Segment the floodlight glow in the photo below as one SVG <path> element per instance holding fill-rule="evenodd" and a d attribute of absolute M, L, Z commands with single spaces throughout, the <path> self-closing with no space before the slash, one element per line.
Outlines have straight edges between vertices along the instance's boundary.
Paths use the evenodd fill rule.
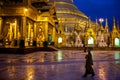
<path fill-rule="evenodd" d="M 102 23 L 104 20 L 105 19 L 101 18 L 98 20 Z"/>
<path fill-rule="evenodd" d="M 24 9 L 26 13 L 28 10 L 27 8 Z"/>

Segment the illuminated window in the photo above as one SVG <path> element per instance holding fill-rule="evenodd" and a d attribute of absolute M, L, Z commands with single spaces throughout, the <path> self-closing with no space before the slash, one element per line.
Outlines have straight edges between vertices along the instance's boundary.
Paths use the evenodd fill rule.
<path fill-rule="evenodd" d="M 88 37 L 88 44 L 94 44 L 94 40 L 91 36 L 89 39 Z"/>
<path fill-rule="evenodd" d="M 62 43 L 62 38 L 60 36 L 58 39 L 58 43 Z"/>
<path fill-rule="evenodd" d="M 118 38 L 115 38 L 115 46 L 120 46 L 120 42 Z"/>

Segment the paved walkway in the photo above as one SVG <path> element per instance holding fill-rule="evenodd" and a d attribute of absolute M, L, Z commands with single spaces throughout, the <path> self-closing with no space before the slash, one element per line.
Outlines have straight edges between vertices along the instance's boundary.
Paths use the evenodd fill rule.
<path fill-rule="evenodd" d="M 29 54 L 24 55 L 4 54 L 0 54 L 0 80 L 120 80 L 120 51 L 92 51 L 92 52 L 94 63 L 93 67 L 96 75 L 93 77 L 88 76 L 87 78 L 83 78 L 82 75 L 84 74 L 85 70 L 84 66 L 85 64 L 85 58 L 84 58 L 87 53 L 82 52 L 84 51 L 74 50 L 62 50 L 64 51 L 46 52 L 37 52 Z"/>

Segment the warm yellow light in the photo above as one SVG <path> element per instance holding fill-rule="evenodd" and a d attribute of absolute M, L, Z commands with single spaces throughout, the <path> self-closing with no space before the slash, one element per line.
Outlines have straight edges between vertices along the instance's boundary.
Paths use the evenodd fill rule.
<path fill-rule="evenodd" d="M 106 74 L 104 68 L 99 68 L 98 71 L 98 76 L 99 76 L 101 80 L 106 80 L 106 76 L 105 78 Z"/>
<path fill-rule="evenodd" d="M 25 8 L 24 11 L 27 12 L 28 10 L 29 9 Z"/>
<path fill-rule="evenodd" d="M 13 25 L 17 25 L 14 23 L 10 24 Z"/>
<path fill-rule="evenodd" d="M 62 43 L 62 38 L 60 36 L 58 39 L 58 43 Z"/>
<path fill-rule="evenodd" d="M 35 72 L 34 74 L 35 70 L 34 72 L 34 66 L 30 67 L 32 66 L 28 66 L 24 69 L 26 69 L 26 74 L 25 72 L 26 79 L 24 80 L 33 80 L 34 76 Z"/>

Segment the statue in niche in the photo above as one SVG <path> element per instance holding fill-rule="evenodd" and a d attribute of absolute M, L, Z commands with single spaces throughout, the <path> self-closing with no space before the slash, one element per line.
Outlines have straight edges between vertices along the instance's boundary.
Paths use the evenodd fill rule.
<path fill-rule="evenodd" d="M 104 38 L 103 33 L 101 36 L 100 34 L 99 40 L 100 40 L 98 44 L 98 47 L 107 47 L 107 45 Z"/>
<path fill-rule="evenodd" d="M 82 42 L 80 38 L 80 35 L 78 33 L 76 36 L 75 47 L 82 47 L 83 46 Z"/>

